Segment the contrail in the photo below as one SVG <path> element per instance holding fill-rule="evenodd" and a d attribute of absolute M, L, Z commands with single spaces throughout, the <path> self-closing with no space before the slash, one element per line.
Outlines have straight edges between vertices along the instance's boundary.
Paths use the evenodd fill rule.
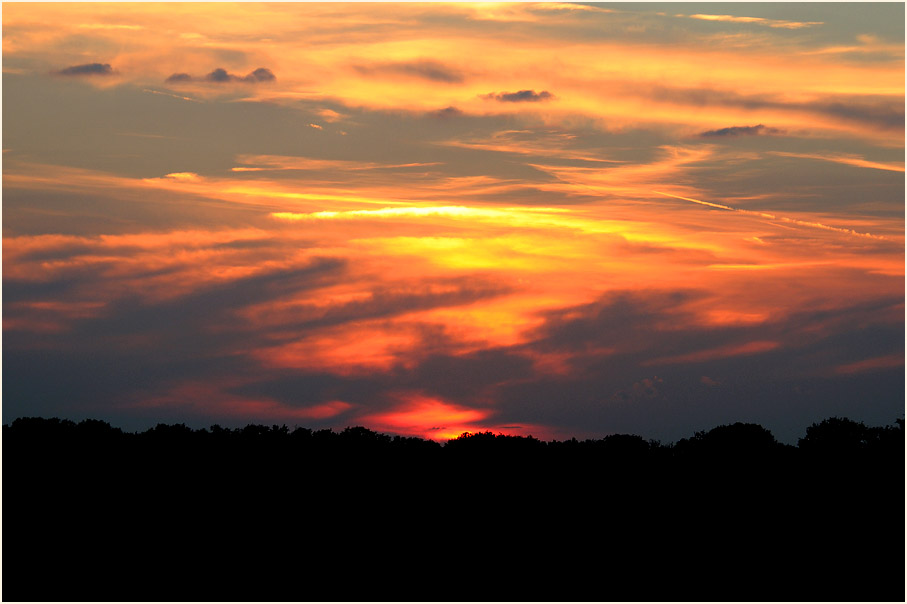
<path fill-rule="evenodd" d="M 159 91 L 151 89 L 143 89 L 143 92 L 167 96 L 178 99 L 197 103 L 202 102 L 197 99 L 191 98 L 192 97 L 183 96 L 166 92 Z"/>
<path fill-rule="evenodd" d="M 719 209 L 745 214 L 792 224 L 837 232 L 849 235 L 864 237 L 881 240 L 889 240 L 885 237 L 868 233 L 863 233 L 850 229 L 826 225 L 818 222 L 811 222 L 779 216 L 768 213 L 741 209 L 721 204 L 713 203 L 663 192 L 652 190 L 653 193 Z"/>

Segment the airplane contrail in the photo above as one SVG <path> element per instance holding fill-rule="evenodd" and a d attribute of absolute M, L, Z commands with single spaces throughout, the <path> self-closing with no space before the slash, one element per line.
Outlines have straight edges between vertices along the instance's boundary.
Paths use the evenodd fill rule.
<path fill-rule="evenodd" d="M 889 240 L 885 237 L 868 233 L 863 233 L 850 229 L 827 225 L 817 222 L 812 222 L 789 218 L 768 213 L 735 208 L 730 206 L 695 199 L 654 190 L 652 190 L 653 193 L 719 209 L 751 215 L 767 219 L 803 226 L 838 232 L 845 234 L 882 240 Z"/>

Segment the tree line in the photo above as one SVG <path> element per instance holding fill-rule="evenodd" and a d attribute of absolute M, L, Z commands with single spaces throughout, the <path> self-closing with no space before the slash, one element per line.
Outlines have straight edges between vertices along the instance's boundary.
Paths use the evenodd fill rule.
<path fill-rule="evenodd" d="M 871 426 L 845 418 L 831 417 L 808 427 L 795 446 L 778 442 L 769 430 L 757 424 L 739 422 L 697 432 L 676 442 L 666 444 L 631 434 L 612 434 L 599 439 L 546 440 L 484 431 L 465 433 L 443 444 L 427 439 L 379 433 L 359 425 L 338 430 L 250 424 L 240 428 L 213 427 L 194 429 L 182 424 L 159 424 L 142 432 L 126 432 L 104 421 L 33 418 L 20 418 L 3 427 L 4 472 L 8 483 L 28 484 L 46 478 L 61 484 L 73 481 L 73 475 L 96 486 L 139 483 L 149 476 L 157 476 L 160 483 L 195 492 L 209 484 L 215 490 L 234 483 L 239 476 L 255 477 L 267 491 L 289 476 L 305 475 L 306 480 L 332 485 L 337 492 L 368 484 L 373 491 L 402 493 L 421 485 L 478 484 L 507 498 L 507 484 L 560 485 L 604 478 L 628 491 L 649 492 L 654 484 L 668 485 L 677 492 L 687 490 L 686 480 L 700 483 L 699 492 L 717 488 L 746 488 L 758 478 L 776 490 L 803 488 L 803 483 L 816 482 L 820 490 L 847 475 L 904 485 L 904 420 L 885 426 Z"/>
<path fill-rule="evenodd" d="M 443 444 L 427 439 L 380 433 L 361 426 L 348 427 L 340 431 L 271 425 L 249 424 L 240 428 L 226 428 L 216 424 L 208 428 L 194 429 L 182 423 L 170 424 L 160 423 L 142 432 L 126 432 L 102 420 L 86 419 L 79 422 L 57 418 L 23 417 L 3 426 L 3 437 L 11 446 L 70 445 L 77 442 L 81 447 L 122 445 L 183 447 L 210 446 L 295 447 L 301 449 L 356 453 L 390 451 L 429 455 L 445 452 L 464 455 L 506 453 L 537 454 L 541 452 L 612 456 L 626 459 L 663 458 L 701 458 L 708 455 L 745 457 L 760 456 L 768 458 L 793 454 L 836 457 L 897 456 L 903 453 L 904 441 L 903 419 L 897 419 L 893 425 L 871 426 L 847 418 L 831 417 L 808 427 L 796 446 L 779 443 L 769 430 L 758 424 L 738 422 L 695 433 L 676 442 L 665 444 L 633 434 L 612 434 L 599 439 L 540 440 L 532 436 L 507 435 L 490 431 L 465 432 Z"/>
<path fill-rule="evenodd" d="M 443 444 L 422 438 L 385 435 L 357 425 L 338 431 L 251 424 L 241 428 L 191 428 L 183 424 L 160 424 L 142 432 L 126 432 L 103 421 L 21 418 L 3 427 L 3 600 L 10 601 L 904 601 L 904 421 L 877 427 L 834 416 L 809 426 L 796 445 L 780 444 L 764 426 L 746 423 L 725 424 L 667 445 L 632 434 L 616 434 L 597 439 L 550 441 L 483 431 L 464 434 Z"/>

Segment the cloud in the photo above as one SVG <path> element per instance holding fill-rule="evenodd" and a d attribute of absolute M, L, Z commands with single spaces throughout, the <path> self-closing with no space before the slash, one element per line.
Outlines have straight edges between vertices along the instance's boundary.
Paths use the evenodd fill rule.
<path fill-rule="evenodd" d="M 110 64 L 104 63 L 91 63 L 87 64 L 75 65 L 56 71 L 57 75 L 70 76 L 85 76 L 100 75 L 104 76 L 114 74 L 113 70 Z"/>
<path fill-rule="evenodd" d="M 735 91 L 710 88 L 687 88 L 659 85 L 646 87 L 625 88 L 626 94 L 640 94 L 661 102 L 699 107 L 720 107 L 744 109 L 748 111 L 763 110 L 776 110 L 791 114 L 811 114 L 835 121 L 842 121 L 883 130 L 903 130 L 905 122 L 903 95 L 861 94 L 845 94 L 821 97 L 814 100 L 789 100 L 781 96 L 772 94 L 741 94 Z"/>
<path fill-rule="evenodd" d="M 266 68 L 258 68 L 243 78 L 243 81 L 252 82 L 267 82 L 276 80 L 275 74 Z"/>
<path fill-rule="evenodd" d="M 204 76 L 201 80 L 214 83 L 222 83 L 239 82 L 250 83 L 271 82 L 276 80 L 276 77 L 271 70 L 262 67 L 255 70 L 244 76 L 239 76 L 228 72 L 222 68 L 217 68 Z M 197 81 L 200 79 L 187 73 L 180 72 L 172 74 L 164 81 L 170 83 L 179 83 Z"/>
<path fill-rule="evenodd" d="M 804 22 L 741 16 L 702 14 L 684 15 L 680 14 L 675 16 L 700 20 L 713 21 L 754 24 L 773 28 L 790 29 L 800 29 L 822 25 L 825 22 Z"/>
<path fill-rule="evenodd" d="M 193 80 L 192 76 L 186 73 L 174 73 L 164 81 L 172 83 L 175 82 L 184 82 Z"/>
<path fill-rule="evenodd" d="M 324 108 L 317 111 L 316 110 L 316 114 L 320 116 L 324 121 L 331 123 L 339 121 L 346 116 L 334 110 L 328 108 Z"/>
<path fill-rule="evenodd" d="M 439 145 L 472 149 L 477 149 L 524 155 L 533 155 L 546 158 L 570 159 L 600 163 L 622 163 L 621 160 L 613 160 L 601 157 L 600 152 L 595 149 L 589 150 L 575 147 L 581 144 L 574 135 L 565 132 L 536 130 L 503 130 L 484 137 L 478 137 L 461 140 L 452 140 L 435 143 Z"/>
<path fill-rule="evenodd" d="M 453 106 L 449 106 L 442 109 L 430 112 L 427 114 L 428 116 L 442 119 L 446 119 L 458 117 L 464 115 L 462 111 L 457 108 Z"/>
<path fill-rule="evenodd" d="M 205 80 L 212 82 L 227 82 L 240 79 L 238 77 L 230 74 L 222 68 L 217 68 L 205 76 Z"/>
<path fill-rule="evenodd" d="M 546 101 L 554 98 L 554 95 L 546 90 L 537 93 L 533 90 L 521 90 L 516 92 L 489 93 L 485 95 L 480 95 L 482 99 L 491 100 L 496 100 L 500 102 L 533 102 Z"/>
<path fill-rule="evenodd" d="M 464 76 L 460 71 L 433 60 L 421 59 L 415 61 L 374 64 L 368 65 L 355 65 L 354 69 L 364 75 L 399 75 L 430 80 L 435 82 L 450 83 L 460 83 L 464 81 Z"/>
<path fill-rule="evenodd" d="M 761 124 L 754 126 L 736 126 L 707 131 L 699 134 L 702 137 L 735 137 L 743 135 L 747 136 L 762 135 L 767 135 L 782 134 L 783 131 L 775 128 L 767 127 Z"/>
<path fill-rule="evenodd" d="M 613 291 L 594 303 L 551 311 L 531 342 L 505 350 L 524 353 L 533 359 L 540 354 L 562 353 L 569 372 L 535 372 L 527 378 L 511 373 L 494 389 L 498 422 L 533 422 L 560 427 L 567 433 L 578 434 L 592 420 L 614 429 L 671 439 L 699 423 L 720 423 L 716 418 L 752 413 L 755 421 L 783 432 L 796 423 L 783 427 L 773 415 L 783 408 L 790 418 L 800 413 L 805 419 L 830 398 L 858 416 L 862 402 L 861 389 L 875 392 L 894 383 L 903 385 L 903 306 L 899 295 L 824 310 L 782 313 L 761 324 L 703 325 L 696 316 L 717 301 L 703 291 Z M 817 376 L 830 374 L 850 382 L 819 383 Z M 649 367 L 657 359 L 674 361 L 660 364 L 656 378 Z M 778 346 L 752 343 L 766 337 L 778 341 Z M 806 385 L 810 388 L 794 392 L 794 385 Z M 722 351 L 742 353 L 725 356 Z"/>
<path fill-rule="evenodd" d="M 272 155 L 241 155 L 236 158 L 237 162 L 245 165 L 231 168 L 232 172 L 247 172 L 271 170 L 290 170 L 323 171 L 335 170 L 356 171 L 436 166 L 439 162 L 414 162 L 398 164 L 344 160 L 337 160 L 319 159 L 308 157 Z M 277 218 L 289 218 L 302 215 L 290 213 L 278 213 Z M 308 124 L 311 128 L 323 129 L 319 124 Z M 178 178 L 178 174 L 167 174 L 167 178 Z"/>
<path fill-rule="evenodd" d="M 854 95 L 850 98 L 810 104 L 805 104 L 806 108 L 812 107 L 815 111 L 838 117 L 849 121 L 864 122 L 881 128 L 903 130 L 905 125 L 904 98 L 902 93 L 900 97 L 894 96 L 879 96 L 865 95 L 861 98 Z"/>
<path fill-rule="evenodd" d="M 513 292 L 513 288 L 486 280 L 479 282 L 475 279 L 465 279 L 428 280 L 423 284 L 397 288 L 377 286 L 358 300 L 328 304 L 320 303 L 297 303 L 288 310 L 268 308 L 266 315 L 251 320 L 259 330 L 269 326 L 278 326 L 282 330 L 304 330 L 342 325 L 364 325 L 365 321 L 397 317 L 414 312 L 463 306 L 504 296 Z"/>
<path fill-rule="evenodd" d="M 631 387 L 618 390 L 610 398 L 610 402 L 625 403 L 636 402 L 648 399 L 653 399 L 659 396 L 661 384 L 665 381 L 657 376 L 650 378 L 646 378 L 634 383 Z"/>
<path fill-rule="evenodd" d="M 879 162 L 867 160 L 859 155 L 851 154 L 838 154 L 800 153 L 776 151 L 770 151 L 771 155 L 776 155 L 784 157 L 789 157 L 820 160 L 825 161 L 860 167 L 899 172 L 905 172 L 904 162 Z"/>

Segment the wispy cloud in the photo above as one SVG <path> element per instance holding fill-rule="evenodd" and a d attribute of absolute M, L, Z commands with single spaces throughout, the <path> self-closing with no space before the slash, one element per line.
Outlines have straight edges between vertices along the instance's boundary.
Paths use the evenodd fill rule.
<path fill-rule="evenodd" d="M 574 135 L 565 132 L 532 130 L 503 130 L 486 137 L 444 141 L 436 144 L 447 146 L 512 154 L 536 156 L 547 158 L 555 157 L 565 159 L 604 163 L 624 163 L 603 155 L 600 149 L 584 149 Z"/>
<path fill-rule="evenodd" d="M 782 134 L 784 131 L 775 128 L 767 127 L 761 124 L 754 126 L 735 126 L 702 132 L 699 136 L 704 137 L 734 137 L 743 135 L 747 136 L 764 135 Z"/>
<path fill-rule="evenodd" d="M 80 29 L 99 30 L 120 30 L 135 31 L 144 29 L 144 26 L 141 25 L 129 24 L 93 23 L 85 23 L 78 26 Z"/>
<path fill-rule="evenodd" d="M 701 20 L 737 23 L 755 24 L 774 28 L 789 29 L 800 29 L 819 26 L 825 24 L 822 22 L 804 22 L 743 16 L 700 14 L 687 15 L 678 14 L 677 17 L 684 17 Z"/>
<path fill-rule="evenodd" d="M 237 162 L 245 165 L 231 168 L 235 172 L 241 172 L 275 170 L 325 171 L 330 170 L 356 171 L 437 166 L 440 162 L 416 162 L 396 164 L 347 160 L 334 160 L 289 156 L 265 155 L 244 155 L 237 157 Z M 310 123 L 310 127 L 322 128 Z"/>
<path fill-rule="evenodd" d="M 899 172 L 905 172 L 905 165 L 903 161 L 899 161 L 881 162 L 868 160 L 856 154 L 835 154 L 801 153 L 778 151 L 770 151 L 771 154 L 784 157 L 811 159 L 836 163 L 853 166 L 881 170 Z"/>

